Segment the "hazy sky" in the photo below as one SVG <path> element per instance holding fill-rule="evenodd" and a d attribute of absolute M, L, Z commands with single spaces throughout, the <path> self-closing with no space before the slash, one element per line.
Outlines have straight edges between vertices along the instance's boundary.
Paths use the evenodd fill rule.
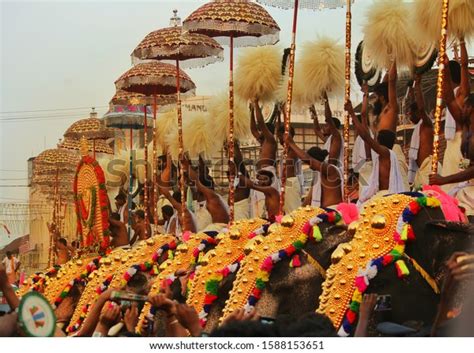
<path fill-rule="evenodd" d="M 131 66 L 130 54 L 137 44 L 151 31 L 167 26 L 174 8 L 179 10 L 179 16 L 183 19 L 205 1 L 198 0 L 180 1 L 65 1 L 14 1 L 6 2 L 1 0 L 1 10 L 0 147 L 0 202 L 17 202 L 27 199 L 27 189 L 18 187 L 4 187 L 8 185 L 26 185 L 26 160 L 47 148 L 54 148 L 58 140 L 73 121 L 87 116 L 91 106 L 97 107 L 100 117 L 106 111 L 108 102 L 115 92 L 114 81 Z M 298 44 L 312 39 L 319 34 L 325 34 L 344 41 L 345 9 L 318 11 L 300 10 Z M 228 53 L 226 49 L 224 62 L 203 68 L 187 71 L 198 86 L 197 94 L 209 95 L 225 89 L 227 83 Z M 292 11 L 266 7 L 281 28 L 280 45 L 289 46 Z M 357 0 L 353 6 L 353 48 L 362 38 L 361 29 L 364 19 L 364 12 L 373 0 Z"/>

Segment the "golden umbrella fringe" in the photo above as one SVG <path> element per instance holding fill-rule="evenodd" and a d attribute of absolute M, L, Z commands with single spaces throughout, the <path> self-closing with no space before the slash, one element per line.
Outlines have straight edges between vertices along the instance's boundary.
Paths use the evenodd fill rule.
<path fill-rule="evenodd" d="M 223 61 L 223 49 L 219 43 L 212 38 L 201 34 L 182 31 L 182 27 L 177 25 L 172 27 L 163 28 L 149 33 L 135 49 L 132 54 L 132 62 L 138 62 L 145 59 L 151 59 L 174 64 L 176 60 L 182 61 L 181 67 L 186 68 L 192 68 L 203 67 L 219 61 Z"/>
<path fill-rule="evenodd" d="M 66 138 L 80 139 L 80 138 L 84 137 L 91 140 L 94 139 L 101 139 L 106 140 L 106 139 L 114 137 L 114 131 L 111 129 L 105 127 L 103 120 L 96 118 L 85 118 L 87 119 L 82 119 L 75 122 L 67 129 L 63 136 Z"/>
<path fill-rule="evenodd" d="M 113 150 L 103 139 L 93 140 L 94 141 L 88 140 L 87 142 L 89 152 L 94 152 L 108 154 L 114 154 Z M 80 140 L 66 137 L 58 146 L 60 148 L 72 150 L 80 150 L 81 144 Z"/>
<path fill-rule="evenodd" d="M 434 127 L 433 152 L 431 170 L 432 168 L 432 173 L 438 173 L 439 149 L 439 141 L 440 133 L 443 98 L 444 73 L 445 67 L 444 60 L 446 53 L 446 48 L 448 24 L 448 20 L 449 0 L 443 0 L 441 27 L 441 33 L 439 45 L 439 54 L 440 62 L 438 71 L 437 86 L 437 95 L 435 112 Z"/>

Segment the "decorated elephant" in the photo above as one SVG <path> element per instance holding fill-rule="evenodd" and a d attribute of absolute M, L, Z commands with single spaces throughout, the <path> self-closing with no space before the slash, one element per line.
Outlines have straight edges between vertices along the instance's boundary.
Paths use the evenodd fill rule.
<path fill-rule="evenodd" d="M 321 285 L 325 277 L 325 270 L 330 264 L 331 254 L 341 242 L 348 241 L 352 236 L 343 223 L 340 214 L 336 211 L 328 209 L 326 210 L 307 206 L 298 209 L 289 215 L 283 217 L 280 224 L 276 223 L 269 228 L 269 234 L 251 246 L 251 252 L 242 262 L 224 308 L 221 303 L 215 309 L 223 312 L 222 319 L 227 318 L 235 309 L 244 308 L 249 311 L 255 306 L 260 316 L 273 317 L 283 314 L 291 314 L 295 316 L 300 316 L 317 308 L 317 304 L 314 300 L 321 292 Z"/>
<path fill-rule="evenodd" d="M 447 219 L 451 219 L 457 208 L 453 201 L 440 192 L 427 191 L 422 193 L 398 194 L 376 199 L 368 202 L 355 229 L 354 238 L 340 248 L 333 258 L 334 264 L 327 270 L 327 277 L 323 285 L 323 292 L 319 298 L 319 307 L 317 312 L 327 315 L 339 331 L 339 335 L 346 336 L 352 334 L 357 321 L 358 313 L 363 293 L 374 293 L 391 296 L 391 310 L 388 317 L 382 319 L 401 324 L 408 321 L 416 321 L 428 326 L 433 320 L 437 310 L 443 266 L 448 257 L 455 251 L 466 250 L 474 235 L 473 229 L 464 224 L 455 224 L 446 222 L 447 214 L 451 213 Z"/>

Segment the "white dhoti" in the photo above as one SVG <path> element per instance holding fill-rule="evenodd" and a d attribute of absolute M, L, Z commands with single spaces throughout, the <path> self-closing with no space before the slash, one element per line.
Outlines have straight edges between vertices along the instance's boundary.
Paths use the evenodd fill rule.
<path fill-rule="evenodd" d="M 287 214 L 291 213 L 294 210 L 301 206 L 301 195 L 300 191 L 301 189 L 300 183 L 298 177 L 292 177 L 287 179 L 285 189 L 285 197 L 284 212 Z"/>
<path fill-rule="evenodd" d="M 368 185 L 361 190 L 359 199 L 358 204 L 359 208 L 364 203 L 375 196 L 391 193 L 390 194 L 408 191 L 408 189 L 405 189 L 401 173 L 399 164 L 398 159 L 394 151 L 390 150 L 390 165 L 389 184 L 389 188 L 387 191 L 383 191 L 379 190 L 380 181 L 379 178 L 379 155 L 372 151 L 372 155 L 373 165 L 372 172 L 368 182 Z"/>
<path fill-rule="evenodd" d="M 234 206 L 234 220 L 250 219 L 250 203 L 249 198 L 246 198 L 235 203 Z"/>
<path fill-rule="evenodd" d="M 453 139 L 446 141 L 446 148 L 443 160 L 443 164 L 441 176 L 446 176 L 458 173 L 460 170 L 459 166 L 463 158 L 461 153 L 462 133 L 461 131 L 457 131 L 455 134 Z M 448 184 L 441 186 L 443 190 L 448 193 L 457 185 L 455 184 Z"/>
<path fill-rule="evenodd" d="M 359 191 L 363 189 L 365 187 L 367 187 L 372 171 L 373 166 L 373 162 L 370 160 L 366 160 L 360 167 L 358 171 L 359 175 Z"/>
<path fill-rule="evenodd" d="M 199 232 L 206 228 L 208 225 L 212 223 L 212 217 L 205 204 L 203 205 L 199 205 L 197 209 L 195 210 L 196 224 L 197 231 Z"/>
<path fill-rule="evenodd" d="M 469 180 L 471 181 L 461 183 L 457 185 L 455 189 L 453 189 L 454 194 L 455 198 L 459 201 L 459 206 L 465 209 L 466 216 L 474 216 L 474 179 Z"/>
<path fill-rule="evenodd" d="M 432 156 L 431 155 L 426 158 L 425 159 L 422 164 L 417 170 L 413 184 L 413 189 L 415 190 L 419 189 L 424 185 L 428 185 L 429 183 L 429 176 L 431 173 L 432 160 Z M 441 166 L 438 162 L 438 169 L 440 170 Z"/>
<path fill-rule="evenodd" d="M 396 154 L 399 165 L 401 177 L 403 182 L 404 190 L 407 191 L 410 189 L 408 174 L 409 173 L 409 169 L 408 165 L 406 161 L 405 155 L 400 145 L 396 144 L 395 144 L 392 149 L 395 154 Z"/>

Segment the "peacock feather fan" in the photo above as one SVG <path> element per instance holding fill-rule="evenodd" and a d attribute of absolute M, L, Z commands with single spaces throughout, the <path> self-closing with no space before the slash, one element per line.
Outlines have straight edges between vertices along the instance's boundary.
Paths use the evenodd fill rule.
<path fill-rule="evenodd" d="M 239 58 L 235 77 L 236 77 L 235 86 L 237 95 L 244 100 L 251 100 L 257 98 L 261 101 L 272 101 L 281 79 L 281 49 L 276 46 L 264 46 L 259 47 L 243 49 L 243 53 Z"/>
<path fill-rule="evenodd" d="M 416 0 L 414 4 L 413 18 L 411 22 L 415 24 L 416 28 L 415 32 L 420 40 L 426 41 L 434 43 L 438 46 L 441 33 L 442 1 L 440 0 L 435 1 L 431 0 Z M 458 38 L 464 38 L 470 41 L 474 36 L 474 2 L 471 0 L 450 0 L 449 4 L 448 21 L 448 33 L 451 37 Z"/>
<path fill-rule="evenodd" d="M 208 105 L 209 117 L 211 122 L 209 127 L 211 136 L 212 136 L 215 144 L 221 147 L 223 142 L 227 139 L 229 126 L 229 105 L 227 93 L 221 93 L 211 99 Z M 234 138 L 237 140 L 244 140 L 249 138 L 250 128 L 250 115 L 249 110 L 245 102 L 237 97 L 234 98 Z"/>
<path fill-rule="evenodd" d="M 304 99 L 307 103 L 311 104 L 317 101 L 322 97 L 324 92 L 335 96 L 343 94 L 345 79 L 345 50 L 344 46 L 333 39 L 328 37 L 320 37 L 318 40 L 304 44 L 302 49 L 301 58 L 298 64 L 301 71 L 300 83 L 304 88 Z"/>
<path fill-rule="evenodd" d="M 399 67 L 403 66 L 412 69 L 414 61 L 414 55 L 412 46 L 413 40 L 412 38 L 409 6 L 401 0 L 379 0 L 373 4 L 366 14 L 366 22 L 363 30 L 364 34 L 364 50 L 367 50 L 374 62 L 375 66 L 381 69 L 389 69 L 394 59 Z"/>

